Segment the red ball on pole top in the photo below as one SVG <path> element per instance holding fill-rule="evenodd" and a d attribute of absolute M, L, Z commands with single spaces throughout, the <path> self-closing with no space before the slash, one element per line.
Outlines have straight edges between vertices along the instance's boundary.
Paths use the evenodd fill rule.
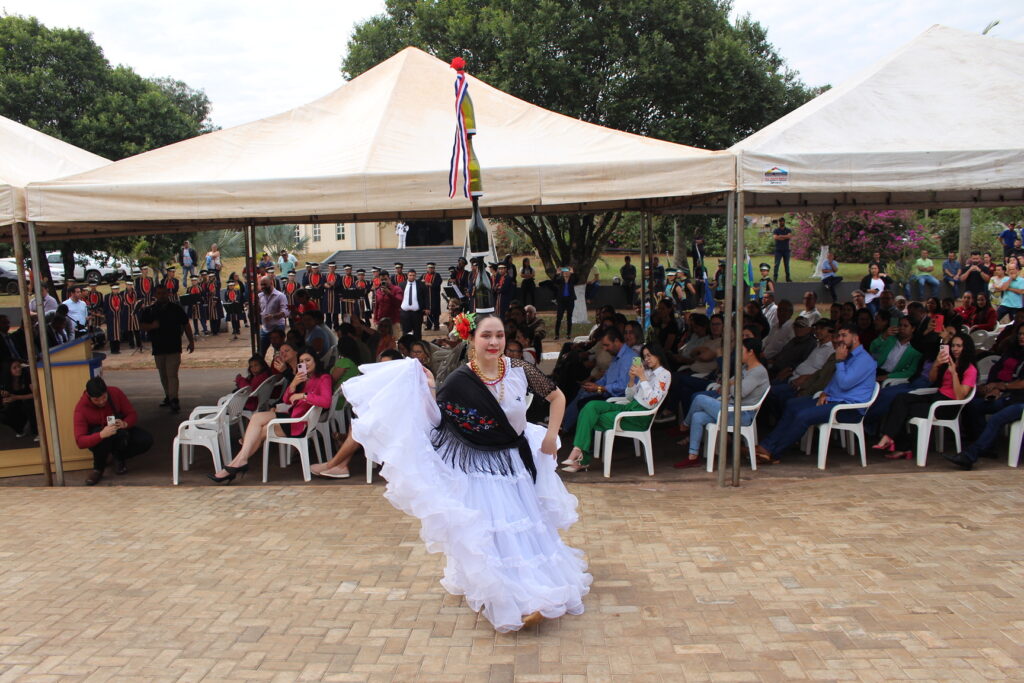
<path fill-rule="evenodd" d="M 455 57 L 450 64 L 451 68 L 455 69 L 456 71 L 460 73 L 464 72 L 466 65 L 465 60 L 461 57 Z"/>

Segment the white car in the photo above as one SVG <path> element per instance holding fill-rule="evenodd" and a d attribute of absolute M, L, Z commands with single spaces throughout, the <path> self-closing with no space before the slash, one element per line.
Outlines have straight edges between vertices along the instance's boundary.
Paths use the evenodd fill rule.
<path fill-rule="evenodd" d="M 75 263 L 74 278 L 77 282 L 111 282 L 132 275 L 132 269 L 130 264 L 124 263 L 102 252 L 93 252 L 93 255 L 74 254 Z M 47 258 L 49 262 L 52 279 L 55 284 L 63 284 L 65 276 L 61 252 L 47 252 Z"/>

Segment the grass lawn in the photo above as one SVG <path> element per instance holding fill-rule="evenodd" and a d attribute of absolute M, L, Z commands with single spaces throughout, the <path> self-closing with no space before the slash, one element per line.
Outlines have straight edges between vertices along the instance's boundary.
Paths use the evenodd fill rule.
<path fill-rule="evenodd" d="M 612 278 L 618 276 L 619 270 L 624 263 L 624 254 L 605 254 L 598 261 L 596 266 L 603 284 L 609 284 Z M 810 261 L 791 259 L 790 264 L 793 281 L 812 281 L 811 275 L 814 270 L 814 263 Z M 838 272 L 848 280 L 853 277 L 859 278 L 867 273 L 867 264 L 855 263 L 851 264 L 840 262 Z M 756 276 L 760 263 L 767 263 L 774 268 L 774 257 L 770 255 L 751 255 Z M 718 259 L 723 257 L 709 255 L 704 258 L 711 276 L 715 273 Z M 661 264 L 667 266 L 671 264 L 671 259 L 660 255 Z M 638 259 L 638 254 L 632 254 L 633 265 L 637 265 Z"/>

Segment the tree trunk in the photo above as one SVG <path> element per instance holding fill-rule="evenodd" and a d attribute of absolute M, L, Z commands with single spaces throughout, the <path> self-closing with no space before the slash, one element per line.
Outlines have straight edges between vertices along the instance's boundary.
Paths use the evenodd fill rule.
<path fill-rule="evenodd" d="M 686 246 L 687 242 L 683 230 L 680 225 L 680 221 L 678 217 L 673 217 L 673 264 L 676 269 L 688 269 L 687 264 L 687 251 Z"/>

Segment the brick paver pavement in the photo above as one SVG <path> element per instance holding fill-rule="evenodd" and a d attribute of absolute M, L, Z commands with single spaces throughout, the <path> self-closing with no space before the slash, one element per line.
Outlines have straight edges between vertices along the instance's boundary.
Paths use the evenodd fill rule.
<path fill-rule="evenodd" d="M 517 634 L 500 635 L 439 586 L 443 558 L 425 553 L 414 521 L 389 507 L 379 487 L 117 487 L 90 489 L 5 488 L 0 521 L 0 681 L 141 680 L 532 681 L 972 680 L 1018 678 L 1024 658 L 1024 569 L 1020 512 L 1024 500 L 1018 472 L 1001 468 L 971 473 L 921 472 L 883 476 L 857 475 L 808 480 L 755 479 L 738 490 L 718 490 L 708 481 L 574 485 L 583 517 L 566 539 L 587 552 L 595 579 L 585 615 L 548 622 Z"/>

